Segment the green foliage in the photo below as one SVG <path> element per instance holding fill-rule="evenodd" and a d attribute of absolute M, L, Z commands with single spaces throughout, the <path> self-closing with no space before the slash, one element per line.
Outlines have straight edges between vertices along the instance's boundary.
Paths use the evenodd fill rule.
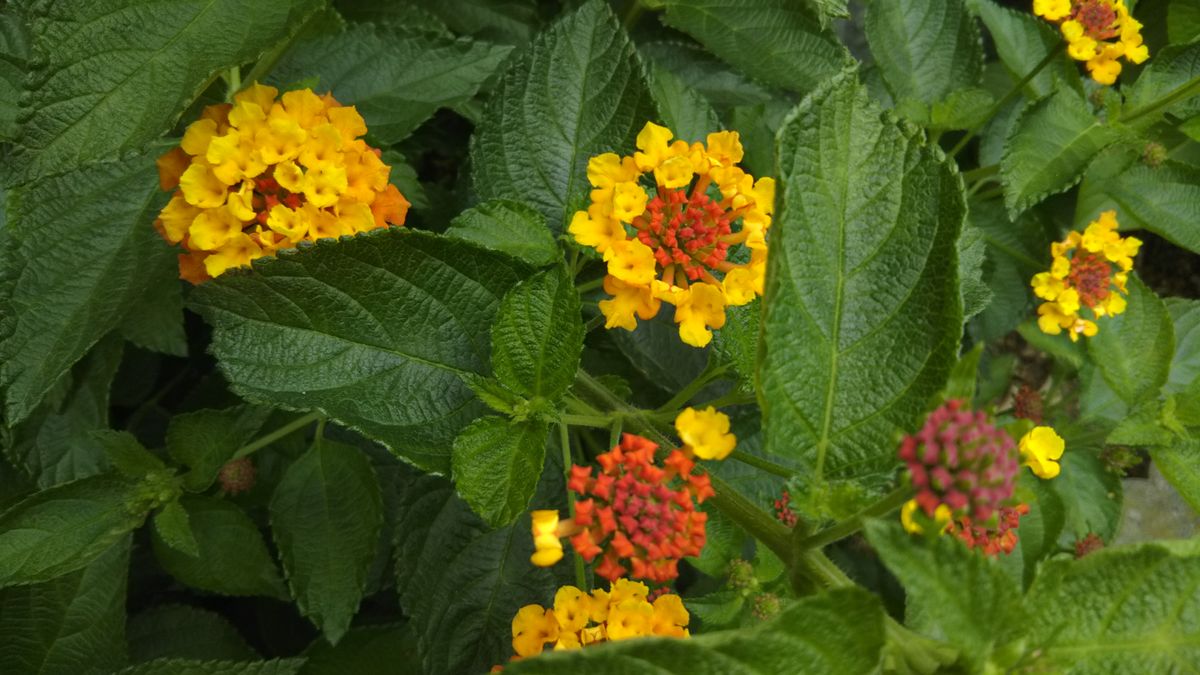
<path fill-rule="evenodd" d="M 168 546 L 191 557 L 199 557 L 200 553 L 199 545 L 192 530 L 188 513 L 184 506 L 177 500 L 167 503 L 153 518 L 154 533 Z"/>
<path fill-rule="evenodd" d="M 780 134 L 781 206 L 772 239 L 773 257 L 768 273 L 764 322 L 766 354 L 760 370 L 768 452 L 799 460 L 815 485 L 827 480 L 855 479 L 878 485 L 889 477 L 895 462 L 893 433 L 916 425 L 931 395 L 942 389 L 957 350 L 962 320 L 955 247 L 965 213 L 961 180 L 912 133 L 894 123 L 867 99 L 865 90 L 847 74 L 802 103 Z"/>
<path fill-rule="evenodd" d="M 680 77 L 663 67 L 651 67 L 649 75 L 650 90 L 665 124 L 681 138 L 698 141 L 721 128 L 716 113 L 706 99 L 701 94 L 687 86 Z"/>
<path fill-rule="evenodd" d="M 306 661 L 299 675 L 338 675 L 344 672 L 352 672 L 358 675 L 389 675 L 394 672 L 398 664 L 412 664 L 416 657 L 416 646 L 412 631 L 406 626 L 363 626 L 350 630 L 335 647 L 323 641 L 316 641 L 303 653 Z"/>
<path fill-rule="evenodd" d="M 1200 251 L 1200 234 L 1195 226 L 1192 216 L 1200 206 L 1200 169 L 1170 160 L 1157 167 L 1136 163 L 1130 152 L 1110 158 L 1106 157 L 1096 162 L 1088 172 L 1081 187 L 1077 218 L 1083 226 L 1104 210 L 1115 209 L 1123 227 L 1148 230 L 1192 251 Z"/>
<path fill-rule="evenodd" d="M 869 5 L 866 23 L 866 35 L 885 82 L 895 99 L 912 98 L 925 103 L 934 103 L 944 99 L 953 92 L 975 86 L 981 77 L 983 58 L 980 34 L 973 18 L 967 11 L 962 0 L 873 0 Z"/>
<path fill-rule="evenodd" d="M 1061 35 L 1052 25 L 1029 12 L 1014 8 L 1002 7 L 993 0 L 968 0 L 968 4 L 977 13 L 993 40 L 1001 63 L 1012 79 L 1014 84 L 1022 79 L 1053 49 L 1061 43 Z M 1042 98 L 1055 91 L 1056 87 L 1068 87 L 1078 90 L 1082 89 L 1076 65 L 1064 55 L 1056 58 L 1055 65 L 1039 73 L 1026 85 L 1025 92 L 1033 98 Z"/>
<path fill-rule="evenodd" d="M 507 293 L 501 304 L 491 331 L 492 343 L 492 365 L 496 378 L 514 392 L 530 398 L 539 397 L 553 401 L 561 397 L 574 380 L 583 344 L 584 331 L 580 316 L 580 300 L 573 281 L 561 266 L 541 273 L 519 284 Z"/>
<path fill-rule="evenodd" d="M 347 631 L 360 602 L 379 539 L 383 506 L 378 483 L 369 460 L 355 447 L 320 438 L 306 453 L 289 467 L 276 487 L 270 505 L 272 529 L 291 591 L 301 611 L 319 627 L 330 643 L 336 644 Z"/>
<path fill-rule="evenodd" d="M 1127 311 L 1104 322 L 1104 329 L 1088 342 L 1089 354 L 1097 365 L 1109 386 L 1129 405 L 1155 398 L 1166 381 L 1175 351 L 1172 321 L 1161 300 L 1134 275 L 1128 279 L 1129 305 Z"/>
<path fill-rule="evenodd" d="M 605 2 L 592 0 L 538 36 L 524 54 L 510 65 L 492 96 L 470 146 L 474 188 L 483 199 L 511 199 L 526 202 L 545 215 L 553 232 L 564 231 L 575 211 L 584 206 L 588 190 L 585 169 L 589 157 L 616 148 L 629 147 L 645 122 L 653 117 L 651 96 L 641 75 L 643 67 L 626 35 L 621 31 Z"/>
<path fill-rule="evenodd" d="M 1099 122 L 1083 98 L 1069 88 L 1061 90 L 1028 107 L 1017 121 L 1006 141 L 1000 170 L 1004 186 L 1005 204 L 1012 218 L 1051 195 L 1061 192 L 1073 186 L 1101 150 L 1120 139 L 1119 132 Z"/>
<path fill-rule="evenodd" d="M 0 13 L 0 140 L 10 140 L 16 137 L 19 129 L 16 122 L 18 111 L 18 99 L 22 90 L 29 52 L 29 41 L 28 26 L 14 6 L 8 5 Z"/>
<path fill-rule="evenodd" d="M 512 48 L 462 39 L 457 40 L 408 31 L 395 24 L 355 24 L 334 35 L 319 35 L 311 40 L 299 41 L 272 72 L 271 82 L 282 86 L 316 76 L 321 91 L 328 89 L 339 101 L 352 102 L 365 119 L 372 137 L 382 144 L 391 144 L 404 138 L 441 107 L 452 107 L 471 99 L 507 57 Z"/>
<path fill-rule="evenodd" d="M 483 247 L 506 253 L 538 267 L 544 267 L 552 264 L 560 258 L 560 252 L 548 229 L 545 216 L 521 202 L 505 200 L 492 200 L 467 210 L 454 218 L 445 234 L 477 243 Z"/>
<path fill-rule="evenodd" d="M 172 459 L 191 469 L 183 478 L 185 488 L 195 492 L 203 491 L 214 483 L 222 466 L 233 457 L 236 451 L 256 434 L 269 417 L 270 409 L 258 406 L 244 405 L 221 410 L 199 410 L 174 416 L 166 432 L 166 448 Z"/>
<path fill-rule="evenodd" d="M 877 672 L 883 640 L 883 613 L 878 600 L 860 590 L 841 590 L 804 599 L 793 604 L 771 621 L 743 631 L 700 636 L 688 640 L 654 639 L 625 642 L 605 648 L 553 653 L 515 663 L 504 670 L 515 674 L 572 672 L 584 675 L 602 675 L 612 673 L 644 672 L 713 675 L 732 672 L 855 673 Z"/>
<path fill-rule="evenodd" d="M 117 671 L 119 675 L 297 675 L 304 664 L 304 659 L 277 659 L 266 661 L 244 661 L 201 659 L 196 660 L 172 658 L 152 660 Z"/>
<path fill-rule="evenodd" d="M 230 274 L 195 290 L 191 303 L 214 324 L 213 350 L 234 390 L 250 401 L 301 409 L 319 409 L 330 417 L 380 441 L 409 462 L 428 469 L 446 471 L 449 465 L 449 441 L 482 410 L 458 375 L 488 370 L 488 329 L 502 295 L 529 270 L 524 264 L 466 243 L 415 232 L 390 229 L 339 243 L 323 242 L 298 253 L 258 262 L 255 274 Z M 291 298 L 287 304 L 264 305 L 258 300 L 265 295 Z M 393 400 L 394 391 L 412 391 L 416 395 Z M 354 292 L 352 283 L 361 291 L 352 303 L 345 294 Z M 440 291 L 452 284 L 454 293 Z"/>
<path fill-rule="evenodd" d="M 496 417 L 483 417 L 466 428 L 455 441 L 453 452 L 453 476 L 458 492 L 473 510 L 493 526 L 509 525 L 524 512 L 535 490 L 544 463 L 548 425 L 540 420 L 512 422 Z"/>
<path fill-rule="evenodd" d="M 259 656 L 244 640 L 235 628 L 219 614 L 187 605 L 160 605 L 132 616 L 127 626 L 130 662 L 138 663 L 163 658 L 230 660 L 251 660 Z"/>
<path fill-rule="evenodd" d="M 23 4 L 30 21 L 31 55 L 38 65 L 26 82 L 28 91 L 17 117 L 22 126 L 13 162 L 26 180 L 61 172 L 63 168 L 109 159 L 140 149 L 165 131 L 220 71 L 256 58 L 274 43 L 300 28 L 321 5 L 315 0 L 287 0 L 265 3 L 248 0 L 189 0 L 143 7 L 136 0 L 80 1 L 69 12 L 47 0 L 31 0 Z M 93 183 L 91 194 L 114 205 L 133 206 L 137 201 L 122 197 L 121 185 L 106 187 Z M 130 232 L 146 236 L 146 225 L 129 223 Z M 94 215 L 74 201 L 77 215 Z M 79 181 L 87 185 L 98 178 L 92 176 Z M 99 181 L 112 174 L 102 171 Z M 142 266 L 124 268 L 132 272 Z"/>
<path fill-rule="evenodd" d="M 1192 44 L 1170 46 L 1158 53 L 1152 61 L 1147 63 L 1144 71 L 1130 91 L 1125 102 L 1125 112 L 1131 112 L 1145 109 L 1182 86 L 1194 82 L 1195 78 L 1200 77 L 1200 44 Z M 1191 97 L 1134 121 L 1141 126 L 1148 126 L 1165 114 L 1185 120 L 1200 114 L 1200 102 Z"/>

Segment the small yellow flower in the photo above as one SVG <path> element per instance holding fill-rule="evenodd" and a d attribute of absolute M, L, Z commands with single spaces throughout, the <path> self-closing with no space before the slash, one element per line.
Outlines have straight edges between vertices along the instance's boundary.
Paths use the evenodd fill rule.
<path fill-rule="evenodd" d="M 650 635 L 654 624 L 654 607 L 644 599 L 628 600 L 610 605 L 608 619 L 606 623 L 606 631 L 609 640 L 620 640 Z"/>
<path fill-rule="evenodd" d="M 900 518 L 905 531 L 915 534 L 920 534 L 924 532 L 923 526 L 917 521 L 916 516 L 920 509 L 917 499 L 911 499 L 901 507 Z M 952 519 L 952 512 L 949 506 L 943 503 L 938 505 L 934 513 L 933 522 L 939 526 L 941 532 L 945 532 L 950 526 Z"/>
<path fill-rule="evenodd" d="M 700 412 L 690 407 L 683 410 L 675 419 L 675 427 L 685 447 L 702 459 L 722 460 L 732 452 L 736 445 L 736 435 L 729 433 L 730 423 L 728 416 L 711 406 Z"/>
<path fill-rule="evenodd" d="M 1067 16 L 1071 10 L 1071 4 L 1070 0 L 1034 0 L 1033 9 L 1034 13 L 1050 21 L 1058 21 Z"/>
<path fill-rule="evenodd" d="M 557 591 L 554 601 L 554 611 L 560 630 L 565 632 L 576 633 L 584 628 L 588 624 L 590 604 L 588 596 L 579 589 L 572 586 L 564 586 Z"/>
<path fill-rule="evenodd" d="M 1049 426 L 1037 426 L 1021 438 L 1019 442 L 1019 449 L 1025 464 L 1030 467 L 1034 474 L 1043 479 L 1050 479 L 1056 477 L 1060 471 L 1060 465 L 1058 461 L 1062 457 L 1065 447 L 1065 441 Z"/>
<path fill-rule="evenodd" d="M 637 318 L 646 319 L 652 318 L 657 314 L 661 301 L 653 295 L 652 290 L 644 286 L 627 284 L 613 276 L 606 276 L 603 282 L 603 289 L 613 297 L 598 302 L 599 308 L 606 319 L 605 327 L 609 329 L 619 327 L 631 331 L 636 330 Z"/>
<path fill-rule="evenodd" d="M 650 633 L 659 636 L 682 637 L 688 636 L 687 627 L 690 617 L 679 596 L 672 594 L 666 594 L 657 598 L 653 604 L 653 614 Z"/>
<path fill-rule="evenodd" d="M 711 341 L 712 335 L 710 328 L 723 328 L 726 319 L 724 295 L 719 287 L 706 283 L 696 283 L 689 288 L 685 298 L 676 304 L 675 315 L 675 322 L 680 325 L 680 337 L 684 343 L 697 347 L 704 347 Z"/>
<path fill-rule="evenodd" d="M 612 243 L 604 255 L 604 259 L 607 264 L 608 274 L 628 284 L 644 286 L 654 280 L 655 260 L 652 250 L 641 242 L 636 240 L 621 240 Z"/>
<path fill-rule="evenodd" d="M 512 646 L 517 655 L 523 657 L 534 656 L 542 652 L 546 643 L 558 641 L 559 635 L 558 624 L 553 610 L 546 610 L 538 605 L 526 605 L 519 610 L 512 623 Z"/>
<path fill-rule="evenodd" d="M 552 566 L 561 560 L 563 556 L 563 546 L 558 532 L 559 520 L 559 513 L 554 510 L 535 510 L 530 513 L 534 546 L 535 550 L 531 557 L 531 561 L 535 566 L 544 567 Z"/>

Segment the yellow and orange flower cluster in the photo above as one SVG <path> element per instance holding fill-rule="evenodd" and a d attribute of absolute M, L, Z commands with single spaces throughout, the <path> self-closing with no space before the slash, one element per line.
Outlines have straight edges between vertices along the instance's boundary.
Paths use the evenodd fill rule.
<path fill-rule="evenodd" d="M 1080 310 L 1086 306 L 1095 318 L 1117 315 L 1125 311 L 1128 275 L 1142 242 L 1135 237 L 1122 237 L 1117 234 L 1118 224 L 1115 211 L 1105 211 L 1097 220 L 1090 223 L 1083 233 L 1071 231 L 1065 240 L 1051 244 L 1053 260 L 1050 271 L 1036 274 L 1031 282 L 1035 294 L 1046 301 L 1038 307 L 1038 324 L 1043 332 L 1054 335 L 1066 330 L 1072 341 L 1077 341 L 1080 334 L 1090 337 L 1097 333 L 1098 327 L 1094 321 L 1081 317 Z"/>
<path fill-rule="evenodd" d="M 359 139 L 368 129 L 354 106 L 342 106 L 330 96 L 318 96 L 308 89 L 285 92 L 278 100 L 276 88 L 255 84 L 235 95 L 233 104 L 210 105 L 186 131 L 180 145 L 158 159 L 160 183 L 164 190 L 177 189 L 154 225 L 168 242 L 181 245 L 189 252 L 179 257 L 180 277 L 196 284 L 280 249 L 293 248 L 301 241 L 352 234 L 403 223 L 410 204 L 388 180 L 390 168 L 380 160 L 380 152 Z"/>
<path fill-rule="evenodd" d="M 708 135 L 706 144 L 674 140 L 671 130 L 648 122 L 637 137 L 637 151 L 631 157 L 608 153 L 592 157 L 586 170 L 593 189 L 589 208 L 574 215 L 568 229 L 578 242 L 601 253 L 608 267 L 603 289 L 613 297 L 599 302 L 608 328 L 636 329 L 637 320 L 654 318 L 664 301 L 672 305 L 682 341 L 701 348 L 711 341 L 712 329 L 724 326 L 726 306 L 742 306 L 762 294 L 767 256 L 766 236 L 773 210 L 775 185 L 773 178 L 756 179 L 736 166 L 744 155 L 737 132 L 724 131 Z"/>
<path fill-rule="evenodd" d="M 1036 14 L 1059 25 L 1064 38 L 1067 42 L 1069 55 L 1076 60 L 1084 62 L 1093 79 L 1099 84 L 1110 85 L 1115 82 L 1122 69 L 1119 57 L 1139 65 L 1149 57 L 1148 48 L 1144 45 L 1141 33 L 1142 24 L 1133 18 L 1123 0 L 1034 0 L 1033 9 Z"/>
<path fill-rule="evenodd" d="M 512 621 L 512 645 L 517 658 L 533 656 L 541 653 L 547 643 L 552 643 L 555 650 L 580 648 L 592 644 L 646 636 L 688 637 L 689 615 L 679 596 L 672 594 L 661 594 L 652 602 L 648 601 L 649 589 L 644 584 L 622 579 L 615 582 L 608 591 L 597 589 L 588 594 L 573 586 L 562 586 L 556 594 L 553 609 L 547 609 L 535 604 L 522 607 Z"/>

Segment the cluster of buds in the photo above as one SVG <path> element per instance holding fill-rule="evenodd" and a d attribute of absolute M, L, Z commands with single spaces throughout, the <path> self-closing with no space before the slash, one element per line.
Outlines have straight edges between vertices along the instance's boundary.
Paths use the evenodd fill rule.
<path fill-rule="evenodd" d="M 1046 334 L 1057 335 L 1065 329 L 1072 341 L 1077 341 L 1079 335 L 1094 336 L 1099 329 L 1095 322 L 1080 315 L 1081 308 L 1087 308 L 1094 318 L 1117 315 L 1125 311 L 1128 275 L 1142 242 L 1134 237 L 1122 237 L 1117 234 L 1118 223 L 1114 211 L 1105 211 L 1081 233 L 1071 231 L 1065 240 L 1051 244 L 1053 260 L 1050 271 L 1036 274 L 1031 282 L 1035 294 L 1045 302 L 1038 307 L 1038 326 Z"/>
<path fill-rule="evenodd" d="M 798 521 L 798 517 L 796 513 L 792 508 L 790 504 L 790 493 L 786 488 L 782 490 L 781 497 L 774 500 L 773 505 L 773 509 L 775 517 L 781 523 L 790 528 L 794 527 Z"/>
<path fill-rule="evenodd" d="M 1089 532 L 1086 536 L 1076 541 L 1074 545 L 1074 553 L 1076 559 L 1082 558 L 1103 548 L 1105 544 L 1102 538 L 1097 534 L 1093 532 Z"/>
<path fill-rule="evenodd" d="M 1000 508 L 995 524 L 991 526 L 980 526 L 975 524 L 969 516 L 964 516 L 947 524 L 946 531 L 958 537 L 970 548 L 978 549 L 988 556 L 996 556 L 1001 553 L 1010 554 L 1015 547 L 1018 539 L 1016 531 L 1021 517 L 1029 512 L 1029 505 L 1021 503 L 1014 506 L 1005 506 Z"/>
<path fill-rule="evenodd" d="M 250 457 L 241 457 L 230 461 L 223 465 L 219 472 L 218 477 L 222 490 L 231 495 L 235 495 L 249 491 L 254 486 L 256 478 L 256 469 Z"/>
<path fill-rule="evenodd" d="M 576 649 L 593 644 L 645 636 L 688 637 L 689 614 L 678 595 L 663 593 L 651 601 L 648 586 L 621 578 L 607 591 L 597 589 L 588 594 L 573 586 L 562 586 L 555 595 L 553 608 L 548 609 L 535 604 L 522 607 L 512 621 L 512 646 L 516 655 L 514 659 L 540 654 L 549 642 L 555 650 Z"/>
<path fill-rule="evenodd" d="M 1115 82 L 1122 69 L 1119 57 L 1138 65 L 1149 58 L 1148 48 L 1144 45 L 1141 33 L 1142 24 L 1133 18 L 1123 0 L 1034 0 L 1033 7 L 1035 13 L 1049 21 L 1059 24 L 1063 38 L 1067 41 L 1069 54 L 1073 59 L 1084 62 L 1093 79 L 1099 84 L 1110 85 Z"/>
<path fill-rule="evenodd" d="M 595 249 L 608 265 L 603 289 L 613 297 L 598 303 L 609 328 L 636 329 L 637 320 L 654 318 L 664 301 L 675 306 L 674 317 L 682 342 L 702 348 L 712 339 L 711 329 L 724 326 L 726 306 L 744 305 L 762 293 L 767 256 L 766 234 L 771 222 L 775 186 L 772 178 L 756 179 L 736 166 L 744 155 L 737 132 L 710 133 L 704 143 L 674 140 L 671 130 L 648 122 L 637 137 L 638 152 L 624 157 L 609 152 L 591 158 L 586 172 L 593 188 L 589 208 L 574 215 L 568 229 L 578 243 Z M 748 248 L 748 254 L 736 255 L 739 246 Z"/>
<path fill-rule="evenodd" d="M 548 566 L 560 561 L 563 552 L 561 538 L 568 537 L 575 551 L 588 563 L 600 558 L 595 573 L 611 581 L 627 576 L 659 583 L 669 582 L 678 576 L 677 562 L 683 557 L 698 555 L 706 540 L 705 526 L 707 515 L 695 506 L 714 494 L 707 474 L 693 474 L 694 462 L 683 450 L 673 450 L 660 466 L 655 459 L 656 444 L 639 436 L 625 433 L 620 444 L 597 458 L 601 470 L 596 476 L 591 466 L 571 466 L 567 488 L 581 497 L 576 501 L 574 518 L 560 524 L 557 511 L 534 511 L 532 515 L 535 551 L 531 559 L 535 565 Z"/>

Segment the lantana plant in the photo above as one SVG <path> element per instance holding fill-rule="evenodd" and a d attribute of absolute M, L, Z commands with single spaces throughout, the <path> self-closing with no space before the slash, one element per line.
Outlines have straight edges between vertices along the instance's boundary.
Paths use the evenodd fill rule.
<path fill-rule="evenodd" d="M 556 673 L 1183 673 L 1200 660 L 1200 45 L 1200 13 L 1194 0 L 177 0 L 20 0 L 0 5 L 0 674 Z"/>

